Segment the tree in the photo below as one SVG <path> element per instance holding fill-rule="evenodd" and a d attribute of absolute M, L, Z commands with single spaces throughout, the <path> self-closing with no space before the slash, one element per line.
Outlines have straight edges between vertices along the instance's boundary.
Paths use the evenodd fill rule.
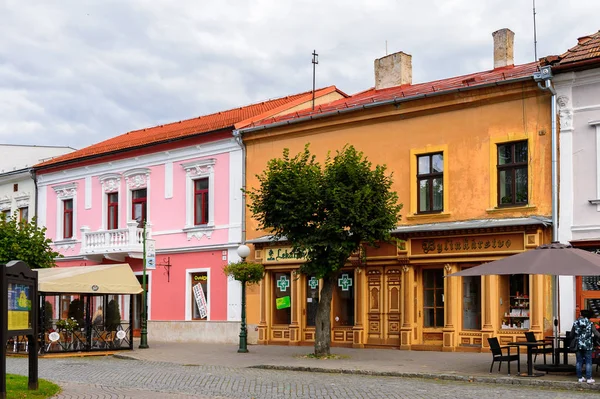
<path fill-rule="evenodd" d="M 316 319 L 315 356 L 330 355 L 331 330 L 330 319 L 332 295 L 340 270 L 352 254 L 358 251 L 362 244 L 376 245 L 380 242 L 391 241 L 390 231 L 397 226 L 402 205 L 398 203 L 397 192 L 391 191 L 392 177 L 386 175 L 386 165 L 372 167 L 372 163 L 352 146 L 346 146 L 333 157 L 329 153 L 322 167 L 306 145 L 304 151 L 290 159 L 289 149 L 284 149 L 282 158 L 269 160 L 265 171 L 257 176 L 260 186 L 246 191 L 250 200 L 248 206 L 259 224 L 259 228 L 269 231 L 278 239 L 286 238 L 292 246 L 292 253 L 307 260 L 300 268 L 300 273 L 315 276 L 323 281 Z"/>
<path fill-rule="evenodd" d="M 35 222 L 35 218 L 29 222 L 21 220 L 19 222 L 16 211 L 12 217 L 8 217 L 3 212 L 0 216 L 0 263 L 6 263 L 12 260 L 21 260 L 28 264 L 31 268 L 47 268 L 55 266 L 55 258 L 61 256 L 58 252 L 53 251 L 50 245 L 52 241 L 45 236 L 46 228 L 38 228 Z"/>

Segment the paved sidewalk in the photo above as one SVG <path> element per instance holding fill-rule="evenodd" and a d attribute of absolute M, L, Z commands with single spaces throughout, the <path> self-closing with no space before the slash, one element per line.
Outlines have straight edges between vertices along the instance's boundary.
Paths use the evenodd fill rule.
<path fill-rule="evenodd" d="M 248 347 L 250 353 L 237 353 L 237 345 L 229 344 L 177 343 L 149 342 L 149 349 L 139 349 L 137 341 L 134 350 L 120 352 L 114 357 L 150 361 L 160 361 L 186 365 L 208 365 L 228 367 L 250 367 L 287 370 L 345 373 L 434 378 L 452 380 L 520 385 L 531 385 L 571 389 L 575 387 L 600 391 L 600 371 L 596 372 L 594 367 L 594 377 L 598 380 L 598 384 L 591 385 L 578 383 L 575 374 L 550 373 L 540 377 L 532 378 L 516 376 L 516 362 L 511 364 L 511 376 L 507 376 L 507 364 L 503 362 L 501 372 L 497 371 L 498 363 L 495 364 L 493 373 L 489 373 L 492 357 L 490 353 L 480 353 L 405 351 L 389 349 L 366 349 L 332 348 L 330 353 L 340 355 L 339 359 L 320 360 L 305 356 L 312 353 L 313 348 L 305 346 L 295 347 L 271 345 L 252 345 Z M 521 356 L 521 371 L 526 372 L 526 355 Z M 543 357 L 538 355 L 537 364 L 543 364 Z M 574 365 L 575 359 L 571 355 L 569 362 Z"/>

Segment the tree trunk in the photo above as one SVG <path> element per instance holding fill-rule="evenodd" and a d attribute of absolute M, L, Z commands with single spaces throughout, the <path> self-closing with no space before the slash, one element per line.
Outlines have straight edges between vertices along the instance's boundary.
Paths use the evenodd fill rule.
<path fill-rule="evenodd" d="M 323 278 L 323 285 L 320 294 L 316 317 L 316 328 L 314 354 L 317 356 L 324 356 L 330 354 L 331 333 L 331 320 L 330 316 L 333 290 L 335 286 L 336 276 L 327 276 Z"/>

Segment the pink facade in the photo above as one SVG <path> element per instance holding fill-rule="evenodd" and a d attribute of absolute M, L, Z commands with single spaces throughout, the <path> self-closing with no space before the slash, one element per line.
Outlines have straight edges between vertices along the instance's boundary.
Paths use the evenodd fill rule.
<path fill-rule="evenodd" d="M 209 322 L 240 321 L 240 284 L 227 278 L 221 270 L 227 263 L 238 259 L 235 251 L 241 241 L 242 199 L 242 150 L 233 138 L 205 144 L 199 149 L 197 145 L 185 146 L 167 151 L 152 150 L 134 157 L 124 152 L 122 158 L 105 161 L 101 158 L 91 164 L 66 166 L 48 173 L 40 173 L 38 179 L 40 200 L 38 213 L 40 222 L 47 227 L 47 234 L 63 257 L 57 260 L 57 266 L 62 267 L 111 263 L 128 263 L 140 280 L 143 267 L 143 230 L 133 218 L 145 213 L 147 224 L 147 238 L 155 242 L 157 268 L 147 270 L 149 289 L 149 321 L 188 321 Z M 193 286 L 200 283 L 206 299 L 207 316 L 203 317 L 196 306 L 198 292 L 194 293 Z M 196 181 L 202 181 L 203 190 L 197 191 Z M 201 224 L 196 218 L 199 212 L 203 212 Z M 68 238 L 69 224 L 72 224 L 72 236 Z M 199 197 L 206 205 L 195 205 Z M 111 228 L 111 216 L 115 220 Z M 67 209 L 72 204 L 72 213 Z"/>

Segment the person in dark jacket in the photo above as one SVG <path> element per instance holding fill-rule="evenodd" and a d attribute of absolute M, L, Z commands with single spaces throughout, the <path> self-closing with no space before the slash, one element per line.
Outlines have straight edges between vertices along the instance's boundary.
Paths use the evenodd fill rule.
<path fill-rule="evenodd" d="M 596 381 L 592 379 L 592 352 L 594 345 L 594 336 L 600 339 L 600 334 L 594 325 L 589 319 L 595 315 L 590 310 L 584 309 L 586 310 L 581 310 L 579 318 L 574 322 L 571 332 L 572 339 L 575 341 L 574 345 L 574 349 L 576 352 L 576 371 L 579 382 L 587 382 L 588 384 L 592 384 Z M 583 363 L 585 359 L 585 367 L 586 375 L 584 379 L 583 375 Z"/>

